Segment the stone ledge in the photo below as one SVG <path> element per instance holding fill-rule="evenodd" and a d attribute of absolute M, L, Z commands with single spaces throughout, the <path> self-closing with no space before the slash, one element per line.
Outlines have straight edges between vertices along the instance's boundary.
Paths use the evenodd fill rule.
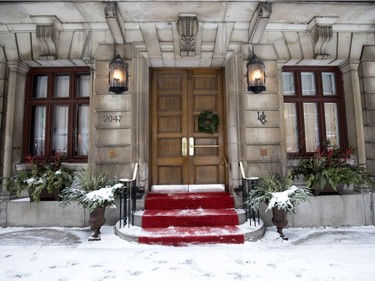
<path fill-rule="evenodd" d="M 292 214 L 288 214 L 288 227 L 333 227 L 358 226 L 375 225 L 374 208 L 375 195 L 371 193 L 350 193 L 352 194 L 336 195 L 324 195 L 311 197 L 310 201 L 297 205 L 296 212 Z M 272 226 L 271 217 L 272 219 L 272 211 L 265 212 L 266 207 L 264 204 L 260 209 L 260 215 L 267 226 Z"/>

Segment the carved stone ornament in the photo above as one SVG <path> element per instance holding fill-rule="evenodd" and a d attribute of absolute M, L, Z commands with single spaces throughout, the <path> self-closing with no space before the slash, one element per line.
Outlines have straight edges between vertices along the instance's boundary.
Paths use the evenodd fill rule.
<path fill-rule="evenodd" d="M 272 13 L 272 5 L 271 3 L 267 3 L 261 2 L 260 4 L 260 8 L 259 17 L 266 18 L 270 18 L 270 17 Z"/>
<path fill-rule="evenodd" d="M 183 56 L 195 56 L 195 36 L 198 30 L 198 23 L 196 14 L 179 14 L 179 20 L 177 23 L 177 29 L 178 33 L 180 36 L 180 55 Z"/>
<path fill-rule="evenodd" d="M 337 19 L 337 17 L 315 17 L 308 23 L 308 29 L 310 32 L 314 50 L 314 59 L 329 59 L 332 54 L 329 54 L 328 46 L 333 37 L 333 26 Z"/>
<path fill-rule="evenodd" d="M 57 53 L 59 42 L 59 31 L 55 25 L 37 25 L 36 28 L 36 37 L 38 41 L 41 48 L 40 58 L 46 59 L 49 60 L 55 60 L 57 57 Z"/>
<path fill-rule="evenodd" d="M 332 26 L 315 26 L 311 31 L 312 41 L 313 39 L 314 49 L 315 59 L 329 59 L 330 55 L 327 50 L 327 46 L 331 39 L 332 39 L 333 33 Z"/>
<path fill-rule="evenodd" d="M 108 3 L 107 3 L 104 10 L 105 14 L 105 17 L 116 17 L 116 3 L 112 2 Z"/>

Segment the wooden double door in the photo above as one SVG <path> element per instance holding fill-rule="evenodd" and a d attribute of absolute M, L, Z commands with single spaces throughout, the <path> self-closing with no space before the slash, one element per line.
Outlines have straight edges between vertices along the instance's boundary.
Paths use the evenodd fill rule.
<path fill-rule="evenodd" d="M 223 69 L 181 69 L 177 68 L 169 69 L 151 69 L 151 124 L 152 162 L 151 181 L 152 185 L 175 184 L 224 184 L 226 179 L 225 163 L 224 126 L 225 121 L 224 112 L 223 89 Z M 217 127 L 217 132 L 212 133 L 202 132 L 198 130 L 198 121 L 200 114 L 212 110 L 219 118 L 219 123 Z"/>

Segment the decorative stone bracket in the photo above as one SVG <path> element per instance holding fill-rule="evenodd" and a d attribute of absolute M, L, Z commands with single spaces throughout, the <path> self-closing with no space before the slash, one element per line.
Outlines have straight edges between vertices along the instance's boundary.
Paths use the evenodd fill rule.
<path fill-rule="evenodd" d="M 314 59 L 329 59 L 331 56 L 328 51 L 327 47 L 331 40 L 333 36 L 333 30 L 332 26 L 336 19 L 335 17 L 329 18 L 319 17 L 315 17 L 309 24 L 308 28 L 310 31 L 311 36 L 314 49 Z"/>
<path fill-rule="evenodd" d="M 179 14 L 179 19 L 177 23 L 177 29 L 178 33 L 180 36 L 180 54 L 182 57 L 185 56 L 195 56 L 195 36 L 198 30 L 198 22 L 196 14 Z"/>
<path fill-rule="evenodd" d="M 38 41 L 41 48 L 40 58 L 41 58 L 49 60 L 53 60 L 57 59 L 57 55 L 60 35 L 60 29 L 57 24 L 41 24 L 36 26 L 36 37 Z"/>

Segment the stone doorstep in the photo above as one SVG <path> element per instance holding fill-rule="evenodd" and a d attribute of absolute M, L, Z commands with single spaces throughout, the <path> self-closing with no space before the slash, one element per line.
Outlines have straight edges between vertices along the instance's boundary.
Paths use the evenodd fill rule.
<path fill-rule="evenodd" d="M 152 185 L 151 188 L 151 192 L 156 193 L 172 193 L 191 192 L 224 192 L 225 190 L 225 185 L 223 184 L 192 184 L 190 185 Z"/>
<path fill-rule="evenodd" d="M 144 211 L 145 210 L 139 210 L 141 211 L 136 211 L 134 214 L 134 226 L 141 227 L 142 225 L 142 219 Z M 246 215 L 244 210 L 242 209 L 236 209 L 237 214 L 238 216 L 239 224 L 244 224 L 246 220 Z"/>
<path fill-rule="evenodd" d="M 261 219 L 259 224 L 254 225 L 254 222 L 251 223 L 248 221 L 237 226 L 238 230 L 237 231 L 243 233 L 245 241 L 254 242 L 262 238 L 265 232 L 266 228 L 262 220 Z M 134 242 L 138 243 L 138 239 L 142 234 L 143 231 L 141 227 L 137 226 L 130 226 L 128 225 L 120 227 L 119 221 L 114 227 L 115 234 L 121 238 L 127 241 Z M 218 229 L 218 233 L 222 230 Z M 154 234 L 157 235 L 157 233 Z"/>

